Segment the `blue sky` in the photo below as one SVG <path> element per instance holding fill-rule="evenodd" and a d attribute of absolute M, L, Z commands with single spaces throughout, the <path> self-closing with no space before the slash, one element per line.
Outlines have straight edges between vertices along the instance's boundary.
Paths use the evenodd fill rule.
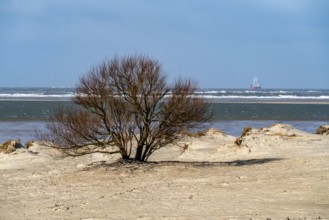
<path fill-rule="evenodd" d="M 329 0 L 323 0 L 119 0 L 0 0 L 0 86 L 74 86 L 81 75 L 85 74 L 93 65 L 99 63 L 105 58 L 110 58 L 115 55 L 136 54 L 145 54 L 160 61 L 170 80 L 180 77 L 190 77 L 199 82 L 199 86 L 203 88 L 248 88 L 254 75 L 259 78 L 265 88 L 329 88 Z"/>

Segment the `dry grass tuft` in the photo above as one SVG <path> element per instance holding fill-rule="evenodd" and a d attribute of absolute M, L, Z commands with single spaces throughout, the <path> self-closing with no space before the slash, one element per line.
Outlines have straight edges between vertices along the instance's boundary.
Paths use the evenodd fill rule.
<path fill-rule="evenodd" d="M 198 138 L 202 137 L 206 135 L 205 131 L 190 132 L 188 132 L 186 131 L 181 134 L 184 136 Z"/>
<path fill-rule="evenodd" d="M 33 146 L 35 142 L 32 140 L 30 142 L 29 140 L 26 144 L 26 148 L 28 149 Z"/>
<path fill-rule="evenodd" d="M 243 137 L 248 135 L 248 133 L 253 129 L 251 127 L 248 127 L 244 128 L 244 129 L 240 137 L 242 138 Z"/>
<path fill-rule="evenodd" d="M 329 125 L 324 125 L 320 126 L 316 131 L 316 134 L 325 135 L 329 135 Z"/>
<path fill-rule="evenodd" d="M 20 140 L 9 140 L 7 141 L 2 144 L 0 144 L 0 152 L 2 152 L 8 154 L 13 152 L 18 148 L 24 148 L 24 147 L 20 142 Z"/>
<path fill-rule="evenodd" d="M 249 135 L 249 133 L 252 129 L 251 127 L 248 127 L 244 128 L 244 129 L 240 137 L 235 140 L 235 144 L 239 146 L 241 146 L 243 140 L 242 139 L 243 137 Z"/>

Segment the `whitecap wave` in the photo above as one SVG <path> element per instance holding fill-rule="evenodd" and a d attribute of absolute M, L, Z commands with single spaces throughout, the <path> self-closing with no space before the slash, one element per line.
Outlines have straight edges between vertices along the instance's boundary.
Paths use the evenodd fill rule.
<path fill-rule="evenodd" d="M 74 96 L 76 95 L 74 94 L 50 94 L 44 95 L 46 94 L 31 93 L 27 94 L 23 93 L 14 93 L 12 94 L 0 94 L 0 98 L 70 98 Z"/>
<path fill-rule="evenodd" d="M 194 93 L 199 94 L 215 94 L 222 93 L 223 94 L 227 92 L 224 90 L 219 90 L 221 91 L 215 90 L 210 90 L 208 91 L 197 91 Z"/>
<path fill-rule="evenodd" d="M 207 99 L 259 99 L 268 100 L 287 99 L 306 100 L 328 100 L 329 102 L 329 96 L 303 96 L 287 95 L 269 96 L 238 96 L 234 95 L 222 96 L 204 95 L 201 96 Z M 197 94 L 196 96 L 198 96 Z M 200 95 L 199 96 L 200 98 Z"/>

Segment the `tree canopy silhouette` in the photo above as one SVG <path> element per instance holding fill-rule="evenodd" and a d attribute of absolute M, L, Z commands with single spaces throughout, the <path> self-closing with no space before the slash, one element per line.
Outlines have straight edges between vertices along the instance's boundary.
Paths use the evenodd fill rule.
<path fill-rule="evenodd" d="M 158 61 L 141 55 L 132 56 L 115 57 L 111 60 L 105 60 L 99 65 L 92 68 L 89 73 L 80 79 L 73 101 L 77 104 L 78 108 L 63 109 L 54 115 L 47 126 L 51 133 L 51 138 L 53 142 L 53 146 L 62 150 L 69 155 L 73 156 L 97 152 L 112 153 L 120 153 L 123 159 L 132 159 L 145 162 L 153 152 L 175 142 L 181 138 L 182 132 L 196 128 L 210 120 L 212 115 L 208 105 L 203 98 L 195 95 L 197 88 L 196 83 L 191 80 L 178 80 L 171 86 L 167 85 L 167 79 Z"/>

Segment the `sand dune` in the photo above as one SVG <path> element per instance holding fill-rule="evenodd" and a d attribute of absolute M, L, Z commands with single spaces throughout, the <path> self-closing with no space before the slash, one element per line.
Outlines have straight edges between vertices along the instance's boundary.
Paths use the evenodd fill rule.
<path fill-rule="evenodd" d="M 198 137 L 187 137 L 179 143 L 187 147 L 183 150 L 170 146 L 155 153 L 147 164 L 117 162 L 118 156 L 107 156 L 98 154 L 72 158 L 60 158 L 57 151 L 38 144 L 34 145 L 28 149 L 19 149 L 10 154 L 0 154 L 0 219 L 268 219 L 329 219 L 329 136 L 311 134 L 300 131 L 288 125 L 279 124 L 264 129 L 250 129 L 240 140 L 240 145 L 236 144 L 236 137 L 227 135 L 213 129 Z"/>

